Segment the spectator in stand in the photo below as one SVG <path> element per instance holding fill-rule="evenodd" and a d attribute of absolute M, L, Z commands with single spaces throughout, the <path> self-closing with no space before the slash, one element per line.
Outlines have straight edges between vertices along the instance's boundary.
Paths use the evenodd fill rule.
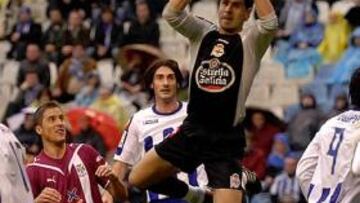
<path fill-rule="evenodd" d="M 114 22 L 114 19 L 112 11 L 110 8 L 105 8 L 102 10 L 101 17 L 101 22 L 96 26 L 95 31 L 95 35 L 93 43 L 95 51 L 94 55 L 95 59 L 99 59 L 115 57 L 117 56 L 118 48 L 121 41 L 123 41 L 123 31 L 121 26 L 117 26 Z"/>
<path fill-rule="evenodd" d="M 20 88 L 19 92 L 14 101 L 10 102 L 5 115 L 5 119 L 19 112 L 25 107 L 30 105 L 36 98 L 37 94 L 45 87 L 39 82 L 39 78 L 37 73 L 35 70 L 29 69 L 25 74 L 25 80 L 20 87 Z"/>
<path fill-rule="evenodd" d="M 331 77 L 329 80 L 330 83 L 335 84 L 333 83 L 340 84 L 349 83 L 350 81 L 351 75 L 354 71 L 356 68 L 360 67 L 360 27 L 357 27 L 353 32 L 349 40 L 348 48 L 346 50 L 339 61 L 336 63 L 335 68 Z"/>
<path fill-rule="evenodd" d="M 29 7 L 24 6 L 20 8 L 18 21 L 17 22 L 14 26 L 10 34 L 9 39 L 11 43 L 12 47 L 8 54 L 8 58 L 13 58 L 17 60 L 23 60 L 25 57 L 25 52 L 26 48 L 29 43 L 33 43 L 40 44 L 42 32 L 41 30 L 41 26 L 33 21 L 31 17 L 31 11 Z"/>
<path fill-rule="evenodd" d="M 290 42 L 291 46 L 292 44 L 297 42 L 296 38 L 302 38 L 306 39 L 306 46 L 313 47 L 317 47 L 323 39 L 324 27 L 322 24 L 317 21 L 317 14 L 315 10 L 313 10 L 305 12 L 305 21 L 298 26 L 294 31 L 294 32 L 290 38 Z"/>
<path fill-rule="evenodd" d="M 85 48 L 89 45 L 90 39 L 90 33 L 88 29 L 83 26 L 83 20 L 81 14 L 78 10 L 74 10 L 70 12 L 68 20 L 68 23 L 65 30 L 63 34 L 63 39 L 64 41 L 62 49 L 62 53 L 64 57 L 67 57 L 71 55 L 73 46 L 76 44 L 83 44 Z"/>
<path fill-rule="evenodd" d="M 324 38 L 318 48 L 319 53 L 321 54 L 323 59 L 325 63 L 335 63 L 341 56 L 346 49 L 350 32 L 350 26 L 341 14 L 336 12 L 331 12 L 329 16 L 329 20 L 325 28 Z"/>
<path fill-rule="evenodd" d="M 253 137 L 249 134 L 247 135 L 246 136 L 246 145 L 244 157 L 242 163 L 245 167 L 251 171 L 255 172 L 257 177 L 261 180 L 265 177 L 266 169 L 266 157 L 263 151 L 263 150 L 254 147 L 254 142 Z"/>
<path fill-rule="evenodd" d="M 112 2 L 107 4 L 107 6 L 109 6 L 113 9 L 115 13 L 114 15 L 116 24 L 121 25 L 126 22 L 131 20 L 131 19 L 135 18 L 135 14 L 134 10 L 135 6 L 135 1 L 131 0 L 120 0 L 116 1 L 112 1 Z"/>
<path fill-rule="evenodd" d="M 96 69 L 96 61 L 91 58 L 87 57 L 83 44 L 77 44 L 73 46 L 72 57 L 64 61 L 64 63 L 60 66 L 59 75 L 53 95 L 59 102 L 65 103 L 74 100 L 75 96 L 80 90 L 84 85 L 86 77 L 85 78 L 86 74 Z"/>
<path fill-rule="evenodd" d="M 295 173 L 298 160 L 298 158 L 294 155 L 289 155 L 289 156 L 285 158 L 285 161 L 283 173 L 277 176 L 276 177 L 272 186 L 271 187 L 270 192 L 272 200 L 273 203 L 282 202 L 305 202 L 301 194 L 301 192 L 299 184 L 296 178 L 295 177 Z"/>
<path fill-rule="evenodd" d="M 274 137 L 280 130 L 279 128 L 273 125 L 269 122 L 268 122 L 264 113 L 260 111 L 255 111 L 251 116 L 251 126 L 249 130 L 249 131 L 252 135 L 253 147 L 255 148 L 263 151 L 265 157 L 267 157 L 269 154 L 271 150 L 273 143 Z"/>
<path fill-rule="evenodd" d="M 315 134 L 318 130 L 320 126 L 322 118 L 322 113 L 317 107 L 316 100 L 314 96 L 310 93 L 304 93 L 300 99 L 301 105 L 300 103 L 301 108 L 297 114 L 291 119 L 288 125 L 289 142 L 291 150 L 301 153 L 305 150 L 307 146 L 311 141 Z"/>
<path fill-rule="evenodd" d="M 31 107 L 35 107 L 36 108 L 40 106 L 41 104 L 51 101 L 53 98 L 51 91 L 49 88 L 43 88 L 38 94 L 36 97 L 36 99 L 32 102 Z"/>
<path fill-rule="evenodd" d="M 263 177 L 262 184 L 262 193 L 256 195 L 252 197 L 251 202 L 252 203 L 271 203 L 272 201 L 271 202 L 270 190 L 274 182 L 275 177 L 279 175 L 280 175 L 284 168 L 284 160 L 289 153 L 289 150 L 288 139 L 286 135 L 282 133 L 278 133 L 274 138 L 274 142 L 271 154 L 268 156 L 265 177 Z M 276 198 L 272 199 L 277 203 Z"/>
<path fill-rule="evenodd" d="M 49 28 L 45 31 L 43 39 L 44 49 L 45 47 L 45 53 L 49 61 L 55 62 L 55 63 L 59 65 L 60 61 L 61 57 L 60 59 L 61 48 L 63 44 L 63 34 L 65 27 L 61 13 L 59 9 L 53 9 L 49 11 L 50 23 L 50 24 Z"/>
<path fill-rule="evenodd" d="M 35 111 L 35 109 L 31 107 L 23 109 L 24 115 L 24 121 L 20 128 L 15 131 L 14 133 L 18 139 L 21 144 L 25 147 L 26 151 L 26 155 L 25 159 L 26 163 L 29 163 L 33 161 L 34 156 L 38 154 L 40 151 L 42 146 L 41 141 L 35 130 L 35 125 L 33 115 Z"/>
<path fill-rule="evenodd" d="M 325 120 L 327 120 L 339 114 L 340 114 L 345 111 L 348 110 L 349 106 L 348 98 L 346 94 L 338 94 L 335 99 L 333 108 L 326 116 Z"/>
<path fill-rule="evenodd" d="M 47 62 L 41 57 L 41 53 L 39 45 L 33 43 L 29 43 L 26 49 L 26 59 L 23 60 L 20 64 L 19 70 L 17 78 L 17 87 L 21 87 L 25 81 L 25 76 L 27 72 L 32 71 L 36 72 L 40 81 L 41 84 L 45 87 L 49 87 L 50 85 L 50 69 Z"/>
<path fill-rule="evenodd" d="M 277 36 L 280 38 L 288 38 L 293 32 L 293 31 L 303 23 L 304 15 L 305 17 L 305 12 L 309 10 L 311 5 L 310 5 L 309 1 L 305 0 L 289 0 L 291 1 L 286 1 L 286 2 L 283 8 L 280 13 L 279 21 L 283 28 L 278 30 Z"/>
<path fill-rule="evenodd" d="M 81 130 L 79 134 L 75 135 L 74 139 L 73 137 L 73 142 L 76 143 L 82 143 L 87 144 L 91 146 L 95 149 L 104 157 L 106 156 L 106 148 L 103 139 L 95 129 L 93 129 L 90 123 L 90 119 L 87 115 L 83 115 L 78 121 Z"/>
<path fill-rule="evenodd" d="M 131 22 L 128 33 L 125 33 L 125 37 L 124 41 L 126 44 L 130 44 L 139 43 L 152 45 L 158 47 L 159 47 L 160 32 L 158 23 L 157 23 L 155 18 L 152 18 L 149 7 L 146 1 L 147 0 L 136 0 L 136 19 Z"/>
<path fill-rule="evenodd" d="M 79 106 L 90 106 L 97 98 L 99 93 L 100 79 L 98 74 L 97 71 L 91 71 L 93 72 L 89 72 L 86 77 L 86 82 L 85 86 L 81 88 L 80 92 L 76 95 L 75 102 L 76 105 Z"/>
<path fill-rule="evenodd" d="M 304 21 L 295 29 L 290 37 L 289 42 L 279 42 L 279 51 L 275 57 L 285 65 L 287 74 L 287 77 L 292 77 L 299 78 L 308 76 L 321 62 L 321 57 L 316 48 L 320 43 L 323 38 L 323 34 L 324 30 L 323 25 L 317 22 L 317 14 L 315 10 L 305 11 Z"/>
<path fill-rule="evenodd" d="M 114 118 L 117 123 L 120 130 L 121 131 L 125 129 L 126 122 L 128 121 L 129 117 L 128 113 L 124 107 L 123 101 L 116 95 L 112 92 L 114 88 L 112 84 L 102 84 L 99 91 L 99 96 L 95 101 L 90 107 L 101 112 L 102 112 L 106 113 Z"/>
<path fill-rule="evenodd" d="M 68 18 L 69 15 L 71 15 L 71 11 L 76 10 L 80 10 L 83 14 L 84 12 L 84 16 L 90 16 L 91 10 L 91 3 L 97 0 L 50 0 L 49 3 L 48 10 L 52 10 L 50 9 L 56 8 L 60 10 L 62 15 L 64 18 Z"/>
<path fill-rule="evenodd" d="M 142 108 L 148 100 L 148 95 L 144 90 L 142 83 L 144 75 L 143 69 L 140 67 L 136 65 L 136 66 L 126 71 L 120 78 L 122 90 L 121 94 L 135 105 L 138 110 Z"/>
<path fill-rule="evenodd" d="M 284 160 L 290 151 L 287 134 L 283 133 L 279 133 L 274 137 L 274 141 L 271 153 L 270 154 L 267 159 L 267 172 L 270 176 L 274 177 L 279 174 L 282 170 L 284 166 Z"/>
<path fill-rule="evenodd" d="M 293 39 L 292 43 L 285 56 L 285 61 L 283 61 L 286 69 L 286 74 L 288 78 L 297 78 L 308 77 L 314 69 L 317 69 L 321 63 L 321 55 L 317 51 L 315 47 L 310 46 L 309 39 L 304 35 L 299 35 L 294 39 Z"/>

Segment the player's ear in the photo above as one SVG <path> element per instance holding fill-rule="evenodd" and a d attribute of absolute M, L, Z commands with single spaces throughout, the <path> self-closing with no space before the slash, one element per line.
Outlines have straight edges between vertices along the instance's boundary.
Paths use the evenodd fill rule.
<path fill-rule="evenodd" d="M 154 89 L 154 86 L 152 82 L 150 85 L 150 89 Z"/>
<path fill-rule="evenodd" d="M 41 126 L 37 125 L 36 124 L 35 129 L 36 133 L 40 135 L 42 134 L 42 130 Z"/>

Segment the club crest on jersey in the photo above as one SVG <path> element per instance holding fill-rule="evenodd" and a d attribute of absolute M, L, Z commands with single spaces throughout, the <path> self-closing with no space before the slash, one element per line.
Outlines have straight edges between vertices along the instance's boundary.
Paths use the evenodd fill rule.
<path fill-rule="evenodd" d="M 83 177 L 87 175 L 87 172 L 85 166 L 82 164 L 77 164 L 75 167 L 77 172 L 79 176 L 79 177 Z"/>
<path fill-rule="evenodd" d="M 198 69 L 196 70 L 195 77 L 196 82 L 199 88 L 205 91 L 212 93 L 222 92 L 230 87 L 231 87 L 235 80 L 235 74 L 233 69 L 231 66 L 224 62 L 220 62 L 217 58 L 214 58 L 207 61 L 203 61 Z"/>
<path fill-rule="evenodd" d="M 239 174 L 235 173 L 231 175 L 230 178 L 230 188 L 237 189 L 241 188 L 240 187 L 240 185 L 241 183 Z"/>
<path fill-rule="evenodd" d="M 219 43 L 215 45 L 212 50 L 211 55 L 212 56 L 218 57 L 218 58 L 224 55 L 225 51 L 224 48 L 225 50 L 224 44 L 220 43 Z"/>

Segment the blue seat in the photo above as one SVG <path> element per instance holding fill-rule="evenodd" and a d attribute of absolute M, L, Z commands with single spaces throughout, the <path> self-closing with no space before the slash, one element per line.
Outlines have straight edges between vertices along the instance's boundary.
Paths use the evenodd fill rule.
<path fill-rule="evenodd" d="M 337 96 L 340 95 L 348 95 L 348 84 L 335 84 L 331 85 L 330 89 L 329 100 L 330 100 L 334 101 Z"/>
<path fill-rule="evenodd" d="M 332 77 L 334 69 L 335 69 L 335 66 L 331 64 L 327 64 L 329 65 L 323 65 L 323 66 L 319 68 L 319 70 L 316 75 L 314 80 L 315 82 L 319 82 L 328 83 L 329 79 Z"/>

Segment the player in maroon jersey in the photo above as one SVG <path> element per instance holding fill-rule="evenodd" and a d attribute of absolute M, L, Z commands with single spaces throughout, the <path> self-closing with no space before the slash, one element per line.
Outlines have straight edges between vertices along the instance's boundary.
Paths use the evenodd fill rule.
<path fill-rule="evenodd" d="M 124 199 L 127 193 L 125 188 L 112 171 L 110 167 L 99 153 L 89 145 L 83 144 L 66 144 L 65 116 L 60 106 L 54 102 L 48 102 L 39 107 L 35 114 L 36 128 L 36 132 L 41 136 L 44 148 L 40 154 L 35 158 L 34 162 L 27 166 L 27 171 L 30 180 L 36 203 L 58 202 L 67 203 L 101 203 L 101 194 L 97 185 L 101 186 L 105 189 L 116 199 Z"/>

